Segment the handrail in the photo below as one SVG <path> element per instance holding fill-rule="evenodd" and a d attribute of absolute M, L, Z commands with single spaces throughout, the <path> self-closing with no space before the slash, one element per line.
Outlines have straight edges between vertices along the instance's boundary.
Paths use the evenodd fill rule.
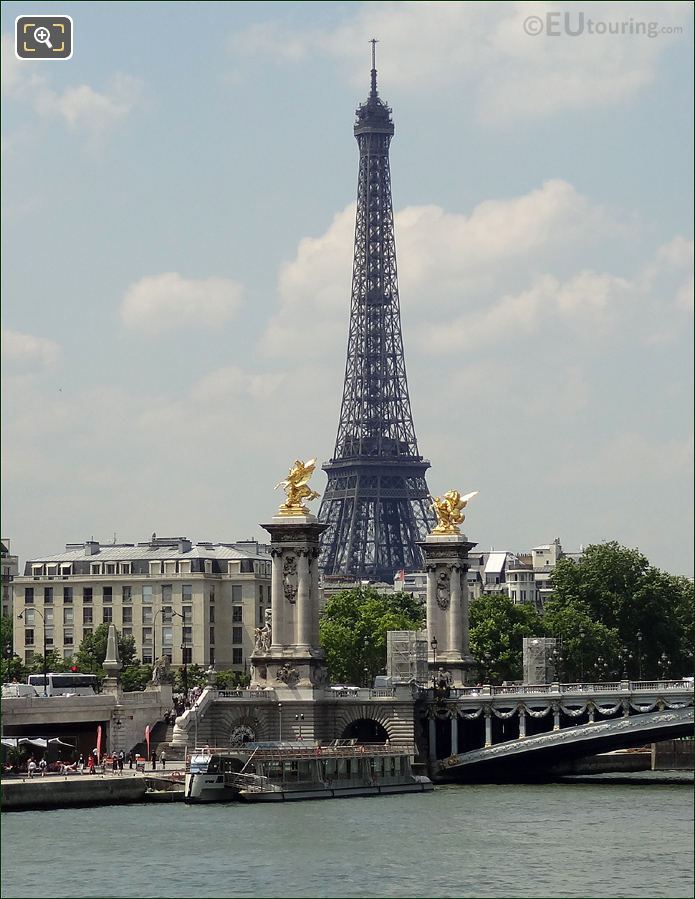
<path fill-rule="evenodd" d="M 357 744 L 353 746 L 336 746 L 308 745 L 304 747 L 296 747 L 282 744 L 275 748 L 254 746 L 252 744 L 247 747 L 212 747 L 196 748 L 188 755 L 227 755 L 231 753 L 248 752 L 260 761 L 289 761 L 303 759 L 330 758 L 367 758 L 371 756 L 410 755 L 415 754 L 415 744 Z"/>

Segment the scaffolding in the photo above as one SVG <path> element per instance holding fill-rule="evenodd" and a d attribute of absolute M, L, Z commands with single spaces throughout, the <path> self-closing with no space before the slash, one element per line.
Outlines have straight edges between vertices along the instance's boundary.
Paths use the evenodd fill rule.
<path fill-rule="evenodd" d="M 426 631 L 387 631 L 387 675 L 391 680 L 391 684 L 402 683 L 426 683 L 428 678 L 427 662 L 428 658 L 428 647 Z"/>
<path fill-rule="evenodd" d="M 523 637 L 523 683 L 528 684 L 546 684 L 557 680 L 556 662 L 553 653 L 556 649 L 561 650 L 561 646 L 557 638 L 539 637 Z"/>

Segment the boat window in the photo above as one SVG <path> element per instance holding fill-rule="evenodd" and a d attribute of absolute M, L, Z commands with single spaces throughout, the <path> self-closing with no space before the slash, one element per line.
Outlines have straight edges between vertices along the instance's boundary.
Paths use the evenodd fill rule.
<path fill-rule="evenodd" d="M 209 773 L 219 773 L 220 769 L 220 763 L 221 761 L 219 756 L 212 756 L 210 760 L 209 765 L 207 771 Z"/>

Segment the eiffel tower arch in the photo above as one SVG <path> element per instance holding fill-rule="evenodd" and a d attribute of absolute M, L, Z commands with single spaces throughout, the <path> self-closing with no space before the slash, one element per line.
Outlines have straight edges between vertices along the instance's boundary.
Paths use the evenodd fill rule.
<path fill-rule="evenodd" d="M 350 319 L 343 395 L 334 454 L 323 466 L 329 478 L 318 516 L 327 527 L 322 537 L 320 565 L 325 575 L 391 581 L 398 570 L 417 570 L 423 566 L 419 543 L 435 523 L 425 476 L 430 463 L 419 454 L 409 397 L 401 326 L 389 158 L 389 149 L 394 130 L 390 107 L 378 96 L 373 42 L 370 95 L 357 109 L 354 130 L 359 149 L 359 162 Z"/>

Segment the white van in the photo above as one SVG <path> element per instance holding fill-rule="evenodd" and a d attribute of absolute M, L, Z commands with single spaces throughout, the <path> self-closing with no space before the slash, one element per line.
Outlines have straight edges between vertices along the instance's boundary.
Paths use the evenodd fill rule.
<path fill-rule="evenodd" d="M 38 694 L 36 689 L 33 685 L 16 683 L 6 683 L 2 685 L 2 698 L 23 697 L 35 698 Z"/>

